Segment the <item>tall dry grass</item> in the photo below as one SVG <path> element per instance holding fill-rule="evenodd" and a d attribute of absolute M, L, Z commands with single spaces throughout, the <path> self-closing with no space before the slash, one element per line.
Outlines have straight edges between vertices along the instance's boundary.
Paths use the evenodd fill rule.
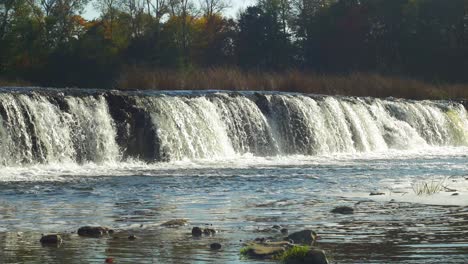
<path fill-rule="evenodd" d="M 164 70 L 158 69 L 154 70 L 138 67 L 130 67 L 125 69 L 117 81 L 115 88 L 125 90 L 129 89 L 176 90 L 234 90 L 243 91 L 247 90 L 264 91 L 281 91 L 336 95 L 384 97 L 391 97 L 413 99 L 468 99 L 468 85 L 439 85 L 412 79 L 364 73 L 357 73 L 346 75 L 323 75 L 292 70 L 279 73 L 244 71 L 234 68 L 216 68 L 187 71 Z"/>
<path fill-rule="evenodd" d="M 29 82 L 23 80 L 15 79 L 10 79 L 0 78 L 0 87 L 22 87 L 31 86 L 33 85 Z"/>

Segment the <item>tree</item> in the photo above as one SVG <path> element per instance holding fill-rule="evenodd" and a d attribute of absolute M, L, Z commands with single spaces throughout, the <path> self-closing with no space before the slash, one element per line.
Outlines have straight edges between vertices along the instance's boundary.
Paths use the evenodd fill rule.
<path fill-rule="evenodd" d="M 227 2 L 224 0 L 200 0 L 200 4 L 202 8 L 203 14 L 206 17 L 210 18 L 214 16 L 214 15 L 218 15 L 222 13 L 228 6 Z"/>
<path fill-rule="evenodd" d="M 113 40 L 113 31 L 115 19 L 118 11 L 119 5 L 119 0 L 101 0 L 95 2 L 95 7 L 99 9 L 101 11 L 101 15 L 102 19 L 106 24 L 109 29 L 109 38 Z"/>
<path fill-rule="evenodd" d="M 190 0 L 169 0 L 170 14 L 171 16 L 170 21 L 176 27 L 173 27 L 174 31 L 174 41 L 181 52 L 181 65 L 185 67 L 189 64 L 188 58 L 189 56 L 189 47 L 192 40 L 191 32 L 193 20 L 196 16 L 196 9 L 194 3 Z"/>
<path fill-rule="evenodd" d="M 42 19 L 45 26 L 46 38 L 49 46 L 54 47 L 64 44 L 74 38 L 76 38 L 78 33 L 82 29 L 77 20 L 78 16 L 83 12 L 84 8 L 89 2 L 91 0 L 28 0 L 29 4 L 34 11 L 37 18 Z"/>

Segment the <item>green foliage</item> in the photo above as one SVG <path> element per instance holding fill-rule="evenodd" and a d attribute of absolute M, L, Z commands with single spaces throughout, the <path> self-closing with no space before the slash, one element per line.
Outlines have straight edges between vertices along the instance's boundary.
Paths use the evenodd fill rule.
<path fill-rule="evenodd" d="M 252 248 L 247 246 L 242 248 L 241 247 L 240 253 L 242 256 L 246 256 L 248 253 Z"/>
<path fill-rule="evenodd" d="M 311 248 L 308 246 L 298 246 L 296 245 L 285 251 L 282 255 L 278 256 L 276 259 L 280 260 L 283 263 L 291 263 L 295 261 L 299 261 L 304 259 Z"/>

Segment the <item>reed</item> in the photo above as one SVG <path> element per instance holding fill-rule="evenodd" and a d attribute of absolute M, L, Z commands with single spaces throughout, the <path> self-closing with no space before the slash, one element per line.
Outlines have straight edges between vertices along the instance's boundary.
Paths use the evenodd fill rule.
<path fill-rule="evenodd" d="M 31 86 L 33 85 L 29 82 L 23 80 L 15 79 L 10 79 L 0 78 L 0 87 L 22 87 Z"/>
<path fill-rule="evenodd" d="M 468 85 L 462 84 L 436 84 L 407 78 L 368 73 L 355 73 L 344 75 L 324 75 L 296 70 L 290 70 L 279 73 L 275 72 L 244 71 L 237 68 L 214 68 L 183 71 L 160 69 L 151 69 L 140 67 L 126 67 L 116 82 L 116 88 L 122 90 L 135 89 L 142 90 L 146 89 L 157 90 L 228 90 L 243 91 L 247 90 L 264 91 L 276 91 L 310 93 L 332 95 L 361 96 L 367 96 L 384 98 L 389 97 L 412 99 L 468 99 Z"/>
<path fill-rule="evenodd" d="M 440 192 L 446 188 L 445 185 L 447 178 L 439 179 L 431 178 L 433 179 L 427 180 L 417 181 L 412 184 L 412 188 L 415 194 L 419 196 L 428 196 L 433 195 Z"/>

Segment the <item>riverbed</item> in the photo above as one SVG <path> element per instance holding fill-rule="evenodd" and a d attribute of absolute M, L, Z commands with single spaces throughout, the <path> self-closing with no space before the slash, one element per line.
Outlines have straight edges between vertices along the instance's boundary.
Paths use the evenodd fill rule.
<path fill-rule="evenodd" d="M 241 155 L 219 159 L 196 159 L 149 163 L 138 161 L 95 163 L 67 163 L 3 167 L 0 178 L 0 263 L 104 263 L 106 258 L 113 258 L 116 263 L 273 263 L 266 261 L 254 261 L 241 257 L 240 250 L 244 242 L 260 237 L 283 237 L 273 226 L 279 225 L 293 231 L 312 229 L 319 234 L 318 246 L 325 250 L 331 263 L 467 263 L 468 256 L 468 147 L 425 147 L 411 150 L 389 150 L 378 152 L 308 156 L 299 155 L 263 157 Z M 83 225 L 109 226 L 116 230 L 115 234 L 101 238 L 81 238 L 75 232 Z M 422 181 L 443 182 L 444 189 L 432 195 L 415 195 L 414 185 Z M 42 246 L 39 242 L 41 234 L 60 233 L 65 241 L 61 246 Z M 208 226 L 217 230 L 217 234 L 211 237 L 193 238 L 190 231 L 193 226 Z M 188 219 L 188 226 L 169 228 L 160 225 L 170 219 Z M 342 215 L 330 213 L 337 205 L 354 207 L 354 214 Z M 210 250 L 209 245 L 218 241 L 223 247 L 218 251 Z M 136 235 L 138 239 L 131 241 L 126 238 L 130 235 Z"/>

